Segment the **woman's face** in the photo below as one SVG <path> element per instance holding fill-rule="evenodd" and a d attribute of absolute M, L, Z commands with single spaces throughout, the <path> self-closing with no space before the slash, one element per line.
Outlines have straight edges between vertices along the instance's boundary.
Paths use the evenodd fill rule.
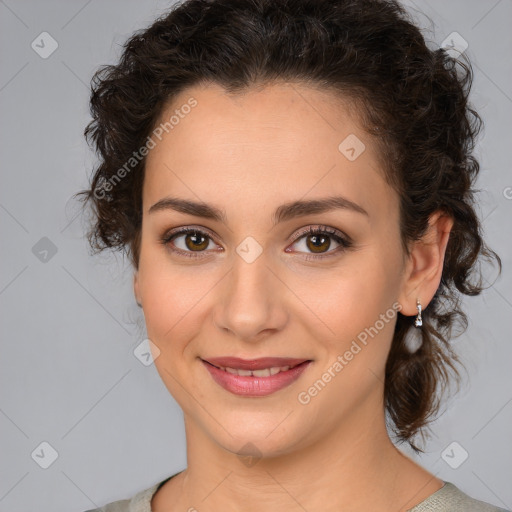
<path fill-rule="evenodd" d="M 156 345 L 155 364 L 167 388 L 183 409 L 187 424 L 196 426 L 216 443 L 235 454 L 249 442 L 263 454 L 279 454 L 307 446 L 339 428 L 371 429 L 372 419 L 383 414 L 384 367 L 391 343 L 402 285 L 403 257 L 400 244 L 397 194 L 383 180 L 374 143 L 336 97 L 303 86 L 282 84 L 232 97 L 217 85 L 188 88 L 165 110 L 161 122 L 172 121 L 153 138 L 155 144 L 147 157 L 143 196 L 143 218 L 139 269 L 135 276 L 135 294 L 142 303 L 149 339 Z M 204 361 L 231 356 L 247 360 L 269 357 L 290 358 L 311 362 L 273 376 L 233 376 L 233 372 L 217 370 Z M 327 198 L 339 198 L 327 207 L 307 207 L 309 201 L 323 201 Z M 172 208 L 171 198 L 190 205 Z M 175 233 L 182 228 L 195 228 L 197 233 Z M 207 213 L 214 209 L 224 216 L 216 219 Z M 309 228 L 320 228 L 321 234 L 309 234 Z M 269 362 L 266 367 L 285 365 Z"/>

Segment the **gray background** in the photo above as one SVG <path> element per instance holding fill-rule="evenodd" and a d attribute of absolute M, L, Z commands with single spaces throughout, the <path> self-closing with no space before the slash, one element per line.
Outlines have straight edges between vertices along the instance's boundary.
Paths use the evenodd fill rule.
<path fill-rule="evenodd" d="M 84 237 L 84 222 L 71 195 L 85 187 L 95 158 L 84 142 L 82 132 L 88 121 L 88 82 L 98 65 L 115 62 L 121 45 L 134 30 L 147 26 L 171 4 L 163 1 L 42 1 L 0 0 L 1 73 L 0 77 L 1 183 L 0 194 L 1 248 L 0 298 L 1 314 L 0 425 L 1 429 L 0 483 L 0 511 L 83 511 L 117 499 L 126 498 L 186 467 L 185 439 L 181 411 L 162 383 L 154 367 L 143 365 L 132 353 L 145 337 L 143 318 L 133 299 L 131 268 L 119 255 L 90 256 Z M 460 393 L 446 402 L 445 412 L 432 428 L 433 434 L 418 462 L 440 478 L 453 482 L 471 496 L 512 509 L 512 406 L 510 320 L 512 315 L 511 250 L 512 176 L 510 170 L 512 74 L 511 0 L 457 1 L 407 1 L 431 40 L 438 45 L 455 30 L 470 44 L 466 51 L 475 66 L 473 102 L 487 123 L 476 153 L 482 163 L 480 212 L 488 242 L 503 258 L 504 272 L 494 286 L 478 297 L 465 299 L 471 327 L 455 343 L 469 373 Z M 59 43 L 56 51 L 44 60 L 30 45 L 45 30 Z M 470 456 L 455 470 L 441 456 L 450 443 L 457 442 L 451 458 L 461 460 L 461 446 Z M 48 442 L 59 455 L 47 469 L 40 467 L 51 455 L 41 442 Z"/>

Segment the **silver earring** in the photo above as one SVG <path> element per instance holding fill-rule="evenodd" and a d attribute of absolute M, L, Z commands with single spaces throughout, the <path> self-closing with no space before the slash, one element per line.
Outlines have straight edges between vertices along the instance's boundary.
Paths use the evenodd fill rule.
<path fill-rule="evenodd" d="M 422 308 L 419 299 L 417 299 L 417 306 L 416 306 L 418 311 L 417 316 L 415 320 L 415 326 L 417 327 L 421 327 L 422 325 L 422 319 L 421 314 Z"/>

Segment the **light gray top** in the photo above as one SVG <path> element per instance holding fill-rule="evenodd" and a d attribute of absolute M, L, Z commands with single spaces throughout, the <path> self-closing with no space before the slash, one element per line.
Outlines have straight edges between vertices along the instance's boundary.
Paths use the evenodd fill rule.
<path fill-rule="evenodd" d="M 512 512 L 472 498 L 463 492 L 450 482 L 444 481 L 444 486 L 432 494 L 419 504 L 412 508 L 407 512 Z M 97 509 L 85 511 L 86 512 L 152 512 L 150 504 L 152 497 L 160 486 L 175 475 L 172 476 L 148 488 L 137 493 L 130 499 L 121 500 L 109 503 Z"/>

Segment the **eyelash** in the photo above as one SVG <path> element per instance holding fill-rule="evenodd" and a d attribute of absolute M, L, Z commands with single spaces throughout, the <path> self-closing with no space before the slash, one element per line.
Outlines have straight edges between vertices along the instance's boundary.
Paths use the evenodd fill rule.
<path fill-rule="evenodd" d="M 316 261 L 335 256 L 353 246 L 353 241 L 348 237 L 341 234 L 338 230 L 325 226 L 311 226 L 308 228 L 300 231 L 292 242 L 292 246 L 306 235 L 326 235 L 335 240 L 340 246 L 324 254 L 306 254 L 303 258 L 308 261 Z M 192 233 L 202 235 L 216 243 L 213 237 L 206 232 L 200 229 L 192 227 L 184 227 L 174 231 L 164 233 L 160 239 L 160 243 L 175 253 L 191 258 L 202 258 L 206 256 L 200 254 L 206 251 L 184 251 L 180 249 L 174 248 L 170 242 L 175 238 L 180 235 Z"/>

